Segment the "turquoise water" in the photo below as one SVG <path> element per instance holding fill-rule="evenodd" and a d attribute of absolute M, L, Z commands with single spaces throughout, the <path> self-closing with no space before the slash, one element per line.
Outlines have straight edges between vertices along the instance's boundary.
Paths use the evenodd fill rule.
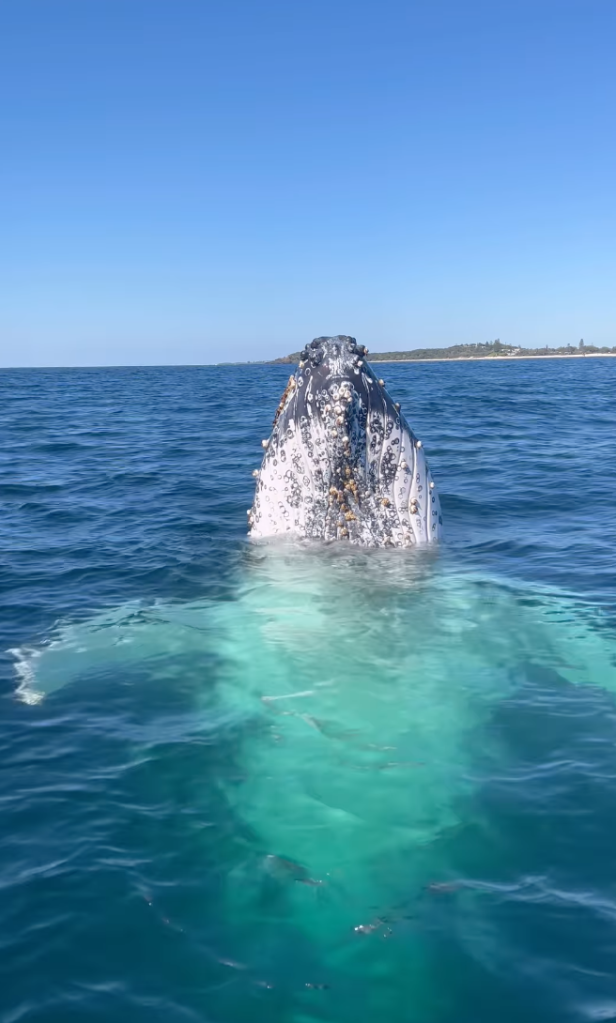
<path fill-rule="evenodd" d="M 540 363 L 387 365 L 384 376 L 426 448 L 442 499 L 447 540 L 438 554 L 246 543 L 246 519 L 260 447 L 288 374 L 285 367 L 6 371 L 0 374 L 1 615 L 0 634 L 2 694 L 0 904 L 0 1020 L 317 1021 L 531 1021 L 616 1019 L 616 884 L 611 833 L 616 794 L 615 363 L 610 359 Z"/>

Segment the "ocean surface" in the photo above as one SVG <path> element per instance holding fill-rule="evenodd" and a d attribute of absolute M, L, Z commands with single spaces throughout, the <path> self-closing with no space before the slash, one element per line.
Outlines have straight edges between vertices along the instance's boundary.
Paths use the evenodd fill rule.
<path fill-rule="evenodd" d="M 437 554 L 249 544 L 245 530 L 253 479 L 289 367 L 244 367 L 0 370 L 0 1023 L 198 1023 L 309 1023 L 494 1023 L 616 1020 L 616 359 L 382 365 L 387 385 L 424 444 L 442 500 L 445 540 Z"/>

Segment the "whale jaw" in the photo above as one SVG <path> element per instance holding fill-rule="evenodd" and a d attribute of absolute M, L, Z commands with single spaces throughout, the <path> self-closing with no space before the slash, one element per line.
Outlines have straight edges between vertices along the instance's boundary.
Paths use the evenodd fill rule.
<path fill-rule="evenodd" d="M 371 367 L 365 361 L 366 350 L 347 335 L 315 339 L 303 352 L 296 373 L 291 377 L 278 408 L 257 481 L 255 497 L 249 516 L 250 536 L 256 538 L 286 535 L 329 541 L 340 540 L 366 547 L 406 547 L 435 542 L 441 535 L 440 505 L 422 446 Z"/>

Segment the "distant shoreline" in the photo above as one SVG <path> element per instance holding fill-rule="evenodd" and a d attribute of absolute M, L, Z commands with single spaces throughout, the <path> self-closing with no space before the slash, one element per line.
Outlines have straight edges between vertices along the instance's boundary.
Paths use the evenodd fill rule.
<path fill-rule="evenodd" d="M 243 362 L 165 364 L 166 363 L 89 366 L 0 366 L 0 373 L 18 371 L 52 372 L 57 371 L 133 370 L 137 369 L 190 369 L 262 366 L 297 366 L 297 360 L 259 360 Z M 371 358 L 369 353 L 367 359 L 370 363 L 403 364 L 441 362 L 464 362 L 485 361 L 492 362 L 530 360 L 541 361 L 551 359 L 616 358 L 616 352 L 589 352 L 584 354 L 575 352 L 575 354 L 519 355 L 458 356 L 426 358 Z"/>
<path fill-rule="evenodd" d="M 470 356 L 400 359 L 378 359 L 372 361 L 398 364 L 420 362 L 424 363 L 437 362 L 458 362 L 487 361 L 491 362 L 531 360 L 542 361 L 549 359 L 565 359 L 563 360 L 594 358 L 616 358 L 616 353 L 603 352 L 603 353 L 572 354 L 526 355 Z M 370 361 L 370 355 L 367 360 Z"/>

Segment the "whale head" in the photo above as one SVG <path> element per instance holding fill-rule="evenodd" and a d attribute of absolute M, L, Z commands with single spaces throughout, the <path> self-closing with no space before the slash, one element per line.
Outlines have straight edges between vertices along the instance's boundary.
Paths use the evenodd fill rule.
<path fill-rule="evenodd" d="M 250 536 L 260 538 L 288 534 L 304 538 L 344 541 L 368 547 L 406 547 L 437 541 L 442 526 L 437 494 L 420 441 L 414 435 L 400 410 L 365 359 L 366 349 L 349 336 L 317 337 L 301 353 L 298 369 L 290 379 L 277 409 L 270 438 L 264 441 L 265 452 L 258 478 L 254 502 L 249 514 Z"/>

